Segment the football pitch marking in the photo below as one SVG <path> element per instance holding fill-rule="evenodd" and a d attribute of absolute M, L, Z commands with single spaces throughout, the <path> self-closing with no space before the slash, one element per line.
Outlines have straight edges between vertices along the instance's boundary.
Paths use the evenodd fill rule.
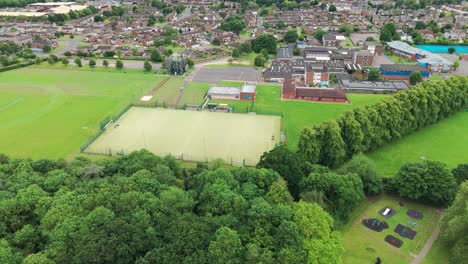
<path fill-rule="evenodd" d="M 0 106 L 0 111 L 2 111 L 9 108 L 10 107 L 24 100 L 23 98 L 20 98 L 16 100 L 1 107 Z"/>

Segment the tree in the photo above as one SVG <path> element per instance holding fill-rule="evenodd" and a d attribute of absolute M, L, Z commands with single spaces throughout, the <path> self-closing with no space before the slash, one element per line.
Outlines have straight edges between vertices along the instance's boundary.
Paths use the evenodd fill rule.
<path fill-rule="evenodd" d="M 124 65 L 122 61 L 121 60 L 117 60 L 116 63 L 116 69 L 120 69 L 119 70 L 124 68 Z"/>
<path fill-rule="evenodd" d="M 222 227 L 216 231 L 215 239 L 210 242 L 208 249 L 211 263 L 217 263 L 221 264 L 228 263 L 240 263 L 239 260 L 243 251 L 241 241 L 239 236 L 237 232 L 227 227 Z"/>
<path fill-rule="evenodd" d="M 336 12 L 337 10 L 336 6 L 334 5 L 330 5 L 328 11 L 331 12 Z"/>
<path fill-rule="evenodd" d="M 107 60 L 103 60 L 103 65 L 104 67 L 108 67 L 109 66 L 109 62 Z"/>
<path fill-rule="evenodd" d="M 261 156 L 260 160 L 257 165 L 257 168 L 271 169 L 279 173 L 287 182 L 289 190 L 294 198 L 297 199 L 299 198 L 299 184 L 303 177 L 305 177 L 305 172 L 302 166 L 303 161 L 301 159 L 299 155 L 292 151 L 285 145 L 281 145 L 276 147 L 270 151 L 265 153 Z"/>
<path fill-rule="evenodd" d="M 276 39 L 273 35 L 269 34 L 263 34 L 256 38 L 253 42 L 252 49 L 257 53 L 259 53 L 261 49 L 266 49 L 269 53 L 274 54 L 276 51 L 277 41 Z"/>
<path fill-rule="evenodd" d="M 381 79 L 381 78 L 379 70 L 373 67 L 369 70 L 368 75 L 368 80 L 371 81 L 380 81 Z"/>
<path fill-rule="evenodd" d="M 409 80 L 411 85 L 414 85 L 423 81 L 423 79 L 421 73 L 419 71 L 415 71 L 414 73 L 413 71 L 409 77 Z"/>
<path fill-rule="evenodd" d="M 194 67 L 195 63 L 190 57 L 187 62 L 187 63 L 190 68 Z"/>
<path fill-rule="evenodd" d="M 65 57 L 64 56 L 61 60 L 62 64 L 64 65 L 68 65 L 69 64 L 69 60 Z"/>
<path fill-rule="evenodd" d="M 43 48 L 43 52 L 45 53 L 49 53 L 51 51 L 51 47 L 49 45 L 45 45 Z"/>
<path fill-rule="evenodd" d="M 466 252 L 468 241 L 468 223 L 465 219 L 468 212 L 467 202 L 468 200 L 468 182 L 465 182 L 460 185 L 460 188 L 452 205 L 449 207 L 445 216 L 442 220 L 441 229 L 442 230 L 441 235 L 443 240 L 446 244 L 450 251 L 449 258 L 450 263 L 468 263 L 468 257 Z"/>
<path fill-rule="evenodd" d="M 294 220 L 297 224 L 299 231 L 302 235 L 304 237 L 303 246 L 307 253 L 307 263 L 341 263 L 344 249 L 339 232 L 333 230 L 334 222 L 332 218 L 319 206 L 313 203 L 307 203 L 303 201 L 300 201 L 294 205 Z"/>
<path fill-rule="evenodd" d="M 341 135 L 341 131 L 339 126 L 335 120 L 324 122 L 317 127 L 320 141 L 320 146 L 319 163 L 323 165 L 328 166 L 334 167 L 340 165 L 344 160 L 346 155 L 345 144 Z"/>
<path fill-rule="evenodd" d="M 251 53 L 252 51 L 252 45 L 250 41 L 246 41 L 242 43 L 241 43 L 238 48 L 239 52 L 242 53 Z"/>
<path fill-rule="evenodd" d="M 459 61 L 455 61 L 453 65 L 453 67 L 455 70 L 459 68 L 460 64 L 460 62 Z"/>
<path fill-rule="evenodd" d="M 236 49 L 233 49 L 232 53 L 232 57 L 235 58 L 239 58 L 240 57 L 240 53 L 238 49 L 234 48 Z"/>
<path fill-rule="evenodd" d="M 70 57 L 72 55 L 70 51 L 67 51 L 63 54 L 67 57 Z"/>
<path fill-rule="evenodd" d="M 359 205 L 360 202 L 364 197 L 363 187 L 361 179 L 355 174 L 340 175 L 330 172 L 312 172 L 300 182 L 301 198 L 306 201 L 319 203 L 323 208 L 333 216 L 338 226 L 344 223 L 348 220 L 350 214 L 355 207 Z M 312 198 L 315 200 L 308 200 Z"/>
<path fill-rule="evenodd" d="M 312 34 L 317 40 L 322 41 L 322 39 L 323 35 L 327 32 L 321 28 L 316 28 L 318 29 L 314 30 L 313 34 Z"/>
<path fill-rule="evenodd" d="M 260 54 L 256 56 L 254 60 L 254 65 L 258 67 L 264 67 L 265 64 L 267 60 L 265 58 L 262 54 Z"/>
<path fill-rule="evenodd" d="M 364 193 L 368 195 L 377 195 L 382 192 L 383 188 L 382 178 L 378 175 L 376 166 L 370 159 L 363 155 L 360 154 L 353 157 L 344 167 L 344 173 L 353 173 L 358 175 L 361 179 L 363 186 Z"/>
<path fill-rule="evenodd" d="M 467 180 L 468 180 L 468 163 L 463 163 L 461 164 L 460 164 L 455 168 L 452 171 L 452 173 L 456 180 L 458 184 L 460 184 Z"/>
<path fill-rule="evenodd" d="M 152 70 L 152 66 L 151 63 L 149 63 L 146 59 L 144 62 L 144 69 L 149 72 L 150 71 Z"/>
<path fill-rule="evenodd" d="M 90 67 L 93 68 L 96 66 L 96 61 L 92 59 L 90 59 L 88 64 L 89 64 Z"/>
<path fill-rule="evenodd" d="M 455 52 L 455 48 L 454 47 L 450 47 L 449 46 L 448 51 L 449 54 L 453 54 Z"/>
<path fill-rule="evenodd" d="M 43 59 L 39 57 L 36 57 L 34 61 L 35 61 L 35 64 L 39 64 L 42 63 Z"/>
<path fill-rule="evenodd" d="M 50 58 L 49 56 L 47 60 L 50 65 L 56 64 L 55 63 L 55 62 L 54 58 L 50 56 Z"/>
<path fill-rule="evenodd" d="M 82 62 L 80 58 L 76 58 L 74 61 L 74 62 L 78 67 L 82 67 Z"/>
<path fill-rule="evenodd" d="M 404 197 L 408 197 L 412 199 L 425 201 L 439 205 L 449 205 L 454 199 L 457 185 L 454 177 L 444 163 L 433 161 L 425 161 L 420 163 L 407 163 L 402 166 L 395 177 L 395 180 L 400 196 Z"/>
<path fill-rule="evenodd" d="M 299 37 L 296 30 L 291 30 L 287 32 L 284 37 L 285 42 L 289 43 L 293 43 L 297 41 L 298 37 Z"/>
<path fill-rule="evenodd" d="M 260 50 L 260 54 L 263 55 L 264 58 L 267 59 L 269 58 L 269 54 L 268 50 L 264 48 L 265 49 Z"/>
<path fill-rule="evenodd" d="M 217 46 L 221 45 L 221 41 L 219 37 L 214 37 L 211 43 L 213 45 Z"/>
<path fill-rule="evenodd" d="M 238 34 L 244 29 L 246 28 L 246 24 L 243 18 L 235 16 L 230 16 L 232 17 L 229 17 L 221 23 L 219 29 L 226 31 L 230 31 L 235 33 Z"/>
<path fill-rule="evenodd" d="M 286 25 L 283 20 L 278 20 L 276 24 L 276 28 L 278 29 L 282 29 L 286 27 Z"/>
<path fill-rule="evenodd" d="M 162 56 L 161 55 L 158 50 L 155 49 L 151 51 L 151 56 L 150 54 L 151 61 L 156 62 L 162 62 L 163 60 Z"/>

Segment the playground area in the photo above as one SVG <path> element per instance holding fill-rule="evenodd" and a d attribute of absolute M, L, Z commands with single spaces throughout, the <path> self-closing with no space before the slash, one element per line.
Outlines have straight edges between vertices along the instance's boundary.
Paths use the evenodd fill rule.
<path fill-rule="evenodd" d="M 281 134 L 281 117 L 270 115 L 240 114 L 203 111 L 190 111 L 155 108 L 132 107 L 119 119 L 108 125 L 106 131 L 83 151 L 87 153 L 110 155 L 119 155 L 144 148 L 158 155 L 165 155 L 170 154 L 181 160 L 205 162 L 219 158 L 234 166 L 255 166 L 263 153 L 271 149 L 280 142 Z"/>
<path fill-rule="evenodd" d="M 377 257 L 381 258 L 383 263 L 410 263 L 414 256 L 418 254 L 424 246 L 440 219 L 440 214 L 433 208 L 427 206 L 404 200 L 394 199 L 391 197 L 384 197 L 372 202 L 367 206 L 363 205 L 356 214 L 356 218 L 347 226 L 343 229 L 343 238 L 346 251 L 344 259 L 344 263 L 372 263 Z"/>

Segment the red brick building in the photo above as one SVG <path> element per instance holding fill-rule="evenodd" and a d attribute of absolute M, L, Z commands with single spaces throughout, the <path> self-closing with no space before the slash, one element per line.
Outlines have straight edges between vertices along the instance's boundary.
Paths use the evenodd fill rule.
<path fill-rule="evenodd" d="M 314 88 L 308 87 L 304 84 L 297 81 L 293 79 L 288 79 L 283 82 L 282 93 L 282 99 L 294 99 L 312 101 L 328 102 L 347 103 L 349 102 L 346 95 L 345 91 L 341 89 L 327 88 Z"/>

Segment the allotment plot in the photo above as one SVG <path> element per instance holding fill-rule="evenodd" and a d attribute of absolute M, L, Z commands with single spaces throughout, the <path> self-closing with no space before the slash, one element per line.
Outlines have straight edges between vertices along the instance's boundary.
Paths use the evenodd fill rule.
<path fill-rule="evenodd" d="M 135 150 L 146 149 L 156 154 L 161 155 L 171 154 L 178 158 L 188 161 L 209 161 L 220 158 L 233 165 L 255 166 L 263 152 L 268 151 L 280 142 L 281 116 L 260 115 L 174 110 L 159 108 L 148 108 L 132 107 L 120 119 L 109 125 L 106 131 L 85 150 L 85 152 L 100 154 L 124 154 Z"/>

